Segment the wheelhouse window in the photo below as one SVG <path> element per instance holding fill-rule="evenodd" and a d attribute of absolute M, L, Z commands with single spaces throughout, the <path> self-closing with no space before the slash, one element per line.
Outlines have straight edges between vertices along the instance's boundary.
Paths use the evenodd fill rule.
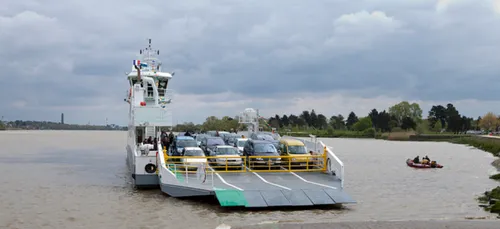
<path fill-rule="evenodd" d="M 160 97 L 162 97 L 166 96 L 166 91 L 168 83 L 168 80 L 164 79 L 159 79 L 158 84 L 158 92 Z"/>

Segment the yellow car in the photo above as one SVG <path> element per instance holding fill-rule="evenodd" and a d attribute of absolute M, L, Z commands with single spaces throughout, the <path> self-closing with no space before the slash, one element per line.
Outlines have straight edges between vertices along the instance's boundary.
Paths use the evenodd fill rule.
<path fill-rule="evenodd" d="M 294 139 L 281 139 L 279 144 L 280 154 L 282 156 L 288 156 L 286 157 L 282 157 L 282 166 L 292 165 L 291 169 L 292 168 L 302 167 L 306 167 L 308 162 L 311 167 L 313 164 L 313 160 L 312 155 L 308 153 L 304 143 L 298 140 Z"/>

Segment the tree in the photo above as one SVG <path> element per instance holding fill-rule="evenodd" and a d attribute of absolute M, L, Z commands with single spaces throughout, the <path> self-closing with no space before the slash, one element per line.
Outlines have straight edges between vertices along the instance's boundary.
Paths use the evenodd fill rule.
<path fill-rule="evenodd" d="M 420 123 L 422 118 L 422 111 L 419 105 L 420 104 L 414 103 L 410 104 L 410 103 L 406 101 L 403 101 L 389 108 L 389 114 L 393 115 L 395 118 L 397 122 L 398 126 L 401 126 L 405 117 L 409 117 L 410 118 L 416 123 Z"/>
<path fill-rule="evenodd" d="M 401 128 L 404 130 L 414 129 L 415 131 L 417 124 L 412 118 L 407 116 L 408 117 L 404 117 L 402 121 Z"/>
<path fill-rule="evenodd" d="M 282 126 L 286 127 L 284 126 L 289 126 L 290 124 L 289 120 L 287 115 L 283 115 L 281 119 L 280 118 L 280 122 L 282 125 Z"/>
<path fill-rule="evenodd" d="M 317 121 L 318 123 L 318 117 L 315 111 L 314 110 L 313 108 L 312 111 L 310 113 L 310 118 L 308 124 L 310 126 L 315 128 L 319 128 Z"/>
<path fill-rule="evenodd" d="M 340 114 L 336 116 L 332 116 L 329 121 L 329 125 L 332 126 L 333 129 L 340 130 L 344 130 L 346 126 L 344 119 L 344 117 Z"/>
<path fill-rule="evenodd" d="M 368 116 L 369 116 L 372 122 L 374 128 L 377 129 L 378 127 L 378 118 L 379 114 L 377 110 L 376 109 L 372 109 Z"/>
<path fill-rule="evenodd" d="M 358 122 L 358 118 L 354 112 L 352 111 L 351 111 L 346 121 L 346 127 L 349 129 L 351 129 L 352 125 L 357 122 Z"/>
<path fill-rule="evenodd" d="M 475 121 L 476 125 L 476 129 L 477 131 L 481 130 L 480 124 L 481 122 L 481 118 L 482 120 L 481 116 L 478 116 L 477 120 Z"/>
<path fill-rule="evenodd" d="M 383 132 L 390 132 L 391 130 L 392 129 L 390 125 L 391 117 L 384 109 L 382 112 L 378 113 L 376 126 Z"/>
<path fill-rule="evenodd" d="M 473 118 L 465 117 L 467 116 L 462 116 L 461 120 L 462 126 L 461 131 L 464 132 L 465 132 L 469 130 L 473 129 L 473 120 L 474 122 Z"/>
<path fill-rule="evenodd" d="M 447 104 L 445 112 L 446 116 L 446 124 L 447 122 L 446 128 L 447 130 L 452 132 L 457 133 L 461 130 L 462 126 L 462 121 L 461 116 L 458 111 L 454 106 L 454 105 L 450 103 L 448 104 Z"/>
<path fill-rule="evenodd" d="M 496 127 L 498 121 L 496 116 L 494 113 L 490 112 L 486 113 L 481 119 L 479 124 L 481 128 L 485 129 L 483 130 L 491 131 L 492 129 L 492 128 Z"/>
<path fill-rule="evenodd" d="M 370 117 L 364 117 L 360 119 L 355 123 L 353 124 L 352 129 L 358 131 L 363 131 L 367 129 L 372 128 L 372 122 Z"/>
<path fill-rule="evenodd" d="M 440 124 L 441 127 L 446 126 L 446 108 L 441 105 L 436 105 L 438 106 L 432 106 L 428 114 L 429 125 L 431 128 L 435 128 L 434 127 L 439 120 Z"/>
<path fill-rule="evenodd" d="M 327 122 L 327 118 L 322 114 L 318 114 L 317 116 L 316 127 L 320 129 L 326 129 L 328 126 Z"/>
<path fill-rule="evenodd" d="M 303 111 L 301 115 L 299 117 L 304 120 L 305 124 L 309 125 L 311 123 L 310 119 L 311 121 L 311 117 L 309 111 Z"/>
<path fill-rule="evenodd" d="M 417 134 L 422 134 L 429 130 L 430 130 L 429 125 L 429 121 L 427 118 L 426 120 L 422 120 L 422 122 L 418 124 L 415 130 L 416 130 Z"/>
<path fill-rule="evenodd" d="M 438 122 L 436 122 L 433 127 L 430 127 L 431 130 L 435 132 L 440 132 L 443 128 L 441 123 L 443 122 L 440 121 Z"/>
<path fill-rule="evenodd" d="M 274 128 L 279 128 L 280 126 L 280 124 L 279 119 L 277 119 L 273 117 L 273 119 L 272 117 L 269 121 L 269 125 Z"/>

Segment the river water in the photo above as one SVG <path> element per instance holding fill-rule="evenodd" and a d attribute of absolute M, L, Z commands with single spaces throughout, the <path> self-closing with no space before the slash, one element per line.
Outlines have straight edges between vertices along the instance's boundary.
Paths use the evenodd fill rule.
<path fill-rule="evenodd" d="M 131 185 L 131 179 L 127 172 L 125 161 L 126 132 L 103 131 L 0 131 L 0 208 L 0 228 L 110 228 L 114 227 L 129 228 L 213 228 L 222 223 L 234 226 L 276 221 L 283 222 L 315 222 L 432 219 L 462 220 L 467 217 L 484 217 L 491 219 L 496 217 L 480 209 L 474 197 L 499 184 L 487 177 L 495 170 L 490 164 L 495 158 L 488 153 L 462 145 L 427 142 L 393 142 L 380 140 L 336 139 L 320 139 L 333 148 L 345 165 L 346 180 L 345 188 L 358 203 L 341 210 L 323 209 L 308 210 L 238 211 L 227 210 L 202 200 L 184 200 L 168 197 L 158 190 L 136 191 Z M 416 154 L 425 155 L 445 165 L 443 169 L 429 170 L 418 170 L 407 167 L 405 163 L 406 158 L 413 158 Z"/>

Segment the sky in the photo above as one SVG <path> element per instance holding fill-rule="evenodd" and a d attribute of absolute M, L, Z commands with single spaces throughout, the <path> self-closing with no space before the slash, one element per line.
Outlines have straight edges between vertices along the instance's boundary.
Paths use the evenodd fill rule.
<path fill-rule="evenodd" d="M 453 103 L 463 115 L 476 117 L 490 111 L 500 114 L 500 100 L 498 95 L 500 68 L 500 0 L 278 0 L 268 1 L 220 0 L 216 1 L 202 0 L 179 1 L 165 0 L 133 1 L 81 0 L 3 0 L 0 9 L 0 61 L 3 65 L 0 77 L 0 113 L 4 120 L 36 120 L 59 121 L 61 112 L 65 114 L 65 123 L 87 124 L 104 124 L 107 117 L 109 123 L 126 125 L 128 116 L 128 103 L 123 101 L 129 88 L 125 73 L 131 70 L 131 64 L 141 48 L 146 48 L 148 38 L 152 39 L 153 48 L 159 49 L 164 71 L 176 72 L 168 87 L 174 91 L 173 106 L 174 123 L 192 122 L 201 123 L 209 116 L 236 116 L 246 108 L 259 109 L 262 116 L 297 114 L 312 109 L 327 116 L 341 114 L 345 116 L 352 111 L 363 117 L 373 108 L 383 110 L 403 100 L 419 103 L 425 116 L 432 105 Z"/>

